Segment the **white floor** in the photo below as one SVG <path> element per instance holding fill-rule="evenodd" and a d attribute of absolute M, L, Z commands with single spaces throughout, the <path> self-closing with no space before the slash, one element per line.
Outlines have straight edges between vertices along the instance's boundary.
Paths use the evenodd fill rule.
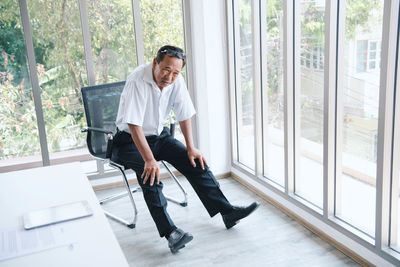
<path fill-rule="evenodd" d="M 228 199 L 235 205 L 245 205 L 255 201 L 261 202 L 261 206 L 250 216 L 231 229 L 226 231 L 220 215 L 210 218 L 188 182 L 182 176 L 180 179 L 189 194 L 189 207 L 183 207 L 170 203 L 167 210 L 177 226 L 193 234 L 195 238 L 176 255 L 171 254 L 168 248 L 166 238 L 160 238 L 140 192 L 134 195 L 139 211 L 139 215 L 136 228 L 130 229 L 110 220 L 111 225 L 126 257 L 131 266 L 360 266 L 349 258 L 286 215 L 231 178 L 220 179 L 221 188 Z M 105 205 L 107 209 L 126 217 L 130 211 L 128 199 L 124 198 Z M 177 194 L 177 187 L 169 180 L 165 180 L 165 193 Z M 110 189 L 96 192 L 99 198 L 107 193 L 119 191 L 122 189 Z"/>

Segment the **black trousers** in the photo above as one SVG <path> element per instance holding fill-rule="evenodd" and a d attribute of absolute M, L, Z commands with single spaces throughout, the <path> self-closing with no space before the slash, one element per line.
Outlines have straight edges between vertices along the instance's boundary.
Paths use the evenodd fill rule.
<path fill-rule="evenodd" d="M 204 171 L 196 158 L 196 167 L 192 166 L 188 158 L 187 149 L 183 144 L 171 136 L 168 128 L 165 127 L 159 136 L 147 136 L 146 139 L 154 156 L 157 161 L 164 160 L 172 165 L 187 178 L 202 202 L 211 217 L 219 213 L 227 213 L 232 210 L 232 206 L 220 190 L 219 184 L 212 173 L 206 165 Z M 161 237 L 166 235 L 176 228 L 166 209 L 167 207 L 167 202 L 162 192 L 163 185 L 161 181 L 150 186 L 150 178 L 144 185 L 141 176 L 144 170 L 144 161 L 133 141 L 129 133 L 118 131 L 115 136 L 113 142 L 112 160 L 122 165 L 135 171 L 139 183 L 142 189 L 145 201 Z"/>

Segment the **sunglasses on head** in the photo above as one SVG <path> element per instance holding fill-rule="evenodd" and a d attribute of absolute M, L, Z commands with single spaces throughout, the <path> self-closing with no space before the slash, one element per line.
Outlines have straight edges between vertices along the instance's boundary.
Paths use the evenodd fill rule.
<path fill-rule="evenodd" d="M 170 56 L 177 57 L 181 59 L 185 59 L 186 56 L 184 52 L 179 51 L 171 49 L 165 49 L 161 51 L 160 52 L 160 53 L 164 53 Z"/>

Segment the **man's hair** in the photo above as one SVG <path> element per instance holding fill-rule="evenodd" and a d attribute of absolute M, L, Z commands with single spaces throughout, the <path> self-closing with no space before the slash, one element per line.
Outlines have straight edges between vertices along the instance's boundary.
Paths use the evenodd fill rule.
<path fill-rule="evenodd" d="M 157 63 L 159 63 L 164 59 L 165 55 L 167 55 L 171 57 L 175 57 L 183 60 L 183 63 L 182 68 L 185 66 L 186 62 L 186 56 L 184 52 L 181 48 L 169 45 L 165 45 L 158 50 L 156 58 Z"/>

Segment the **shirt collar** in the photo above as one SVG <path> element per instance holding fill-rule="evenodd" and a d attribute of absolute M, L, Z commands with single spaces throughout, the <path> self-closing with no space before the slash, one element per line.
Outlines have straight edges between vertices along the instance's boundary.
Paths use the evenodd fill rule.
<path fill-rule="evenodd" d="M 152 70 L 152 63 L 148 63 L 145 67 L 143 78 L 144 81 L 152 84 L 154 83 L 155 84 L 153 77 Z"/>

